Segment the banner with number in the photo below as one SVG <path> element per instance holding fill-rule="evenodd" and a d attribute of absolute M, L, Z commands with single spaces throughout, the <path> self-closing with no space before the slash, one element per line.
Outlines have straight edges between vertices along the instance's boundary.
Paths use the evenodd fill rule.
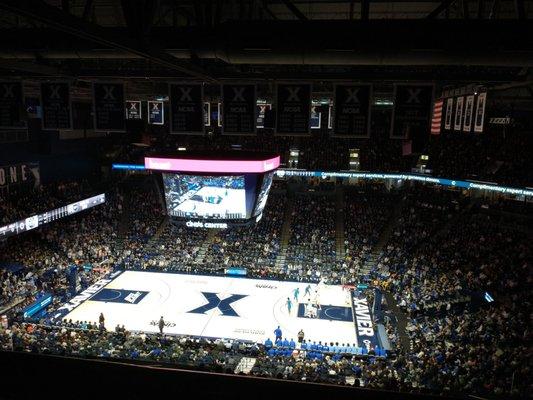
<path fill-rule="evenodd" d="M 223 122 L 222 133 L 229 134 L 251 134 L 255 133 L 256 127 L 256 86 L 252 84 L 225 84 L 221 86 L 222 100 L 222 120 Z"/>
<path fill-rule="evenodd" d="M 485 111 L 486 105 L 486 99 L 487 93 L 485 92 L 486 93 L 481 93 L 478 95 L 476 109 L 474 127 L 474 132 L 481 133 L 483 132 L 484 128 Z"/>
<path fill-rule="evenodd" d="M 20 82 L 2 81 L 4 82 L 0 82 L 0 128 L 21 128 L 26 127 L 22 116 L 23 106 L 23 96 L 22 83 Z"/>
<path fill-rule="evenodd" d="M 459 132 L 462 128 L 462 124 L 464 97 L 461 96 L 456 99 L 456 107 L 454 123 L 454 130 Z"/>
<path fill-rule="evenodd" d="M 42 111 L 43 129 L 49 130 L 72 129 L 72 114 L 70 98 L 70 85 L 65 82 L 42 82 L 41 87 Z"/>
<path fill-rule="evenodd" d="M 444 128 L 446 130 L 451 130 L 452 126 L 453 109 L 454 99 L 449 97 L 446 101 L 446 110 Z"/>
<path fill-rule="evenodd" d="M 463 131 L 466 132 L 470 133 L 471 132 L 474 103 L 475 95 L 471 95 L 466 97 L 466 101 L 464 114 Z"/>
<path fill-rule="evenodd" d="M 356 137 L 370 137 L 371 100 L 372 96 L 372 85 L 365 84 L 363 85 L 336 85 L 334 97 L 334 135 Z"/>
<path fill-rule="evenodd" d="M 433 84 L 420 84 L 416 85 L 404 84 L 394 84 L 394 106 L 390 132 L 390 137 L 393 138 L 403 139 L 421 132 L 425 132 L 427 134 L 430 123 L 432 109 L 433 91 Z"/>
<path fill-rule="evenodd" d="M 124 85 L 121 83 L 93 83 L 94 101 L 94 124 L 95 130 L 112 131 L 116 131 L 121 132 L 125 131 L 125 124 L 124 105 L 125 101 L 124 96 Z"/>
<path fill-rule="evenodd" d="M 170 84 L 170 132 L 176 134 L 203 134 L 205 124 L 204 113 L 203 86 L 200 84 L 180 84 Z"/>
<path fill-rule="evenodd" d="M 295 135 L 304 135 L 310 133 L 311 92 L 311 84 L 283 84 L 279 83 L 276 88 L 276 133 L 280 134 Z"/>
<path fill-rule="evenodd" d="M 141 120 L 142 118 L 142 114 L 141 101 L 135 101 L 128 100 L 126 103 L 125 107 L 126 111 L 126 119 L 129 120 Z"/>
<path fill-rule="evenodd" d="M 148 123 L 155 125 L 164 125 L 164 103 L 161 101 L 148 101 Z"/>

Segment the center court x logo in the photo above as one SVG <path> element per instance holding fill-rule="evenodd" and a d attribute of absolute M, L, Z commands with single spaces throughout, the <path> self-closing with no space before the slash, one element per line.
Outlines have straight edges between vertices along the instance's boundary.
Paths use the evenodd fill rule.
<path fill-rule="evenodd" d="M 219 298 L 217 293 L 207 292 L 202 292 L 208 303 L 204 305 L 192 310 L 187 312 L 192 313 L 205 314 L 206 312 L 215 308 L 218 308 L 222 315 L 227 316 L 239 316 L 236 312 L 231 306 L 231 303 L 235 302 L 247 296 L 248 295 L 233 294 L 229 297 L 223 300 Z"/>

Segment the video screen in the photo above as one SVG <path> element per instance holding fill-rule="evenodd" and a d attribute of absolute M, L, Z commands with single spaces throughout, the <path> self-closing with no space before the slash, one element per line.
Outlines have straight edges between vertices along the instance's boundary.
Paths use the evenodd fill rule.
<path fill-rule="evenodd" d="M 167 209 L 169 216 L 197 219 L 247 219 L 247 208 L 245 175 L 229 176 L 205 176 L 163 173 L 163 179 Z"/>
<path fill-rule="evenodd" d="M 254 211 L 253 216 L 255 217 L 261 214 L 265 207 L 272 182 L 274 173 L 270 172 L 264 176 L 263 181 L 261 186 L 261 190 L 258 197 L 256 207 Z"/>

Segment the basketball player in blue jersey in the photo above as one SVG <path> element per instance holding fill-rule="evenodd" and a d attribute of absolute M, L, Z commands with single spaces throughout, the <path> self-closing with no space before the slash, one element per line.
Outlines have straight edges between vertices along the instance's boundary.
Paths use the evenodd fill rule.
<path fill-rule="evenodd" d="M 290 298 L 288 297 L 287 296 L 286 306 L 287 304 L 288 313 L 290 314 L 292 306 L 292 303 Z"/>
<path fill-rule="evenodd" d="M 299 287 L 297 287 L 297 288 L 293 290 L 293 294 L 295 302 L 296 301 L 298 301 L 299 293 Z"/>
<path fill-rule="evenodd" d="M 304 296 L 310 296 L 311 292 L 311 286 L 312 285 L 308 284 L 305 289 Z"/>

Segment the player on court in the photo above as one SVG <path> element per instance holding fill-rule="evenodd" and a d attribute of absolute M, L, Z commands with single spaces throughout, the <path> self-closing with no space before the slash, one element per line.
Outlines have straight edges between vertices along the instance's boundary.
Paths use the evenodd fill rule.
<path fill-rule="evenodd" d="M 321 309 L 320 302 L 319 292 L 318 288 L 316 289 L 315 289 L 313 301 L 314 305 L 315 306 L 317 310 L 319 310 Z"/>
<path fill-rule="evenodd" d="M 305 311 L 304 316 L 308 317 L 309 318 L 316 318 L 317 316 L 317 314 L 315 306 L 311 303 L 311 299 L 309 298 L 305 304 Z"/>
<path fill-rule="evenodd" d="M 289 315 L 291 313 L 292 303 L 291 299 L 288 296 L 287 299 L 286 303 L 288 311 Z"/>
<path fill-rule="evenodd" d="M 299 287 L 297 287 L 297 288 L 293 290 L 293 294 L 295 302 L 296 301 L 298 301 L 299 293 Z"/>
<path fill-rule="evenodd" d="M 311 286 L 312 285 L 308 284 L 305 289 L 304 296 L 310 296 L 311 294 Z"/>

